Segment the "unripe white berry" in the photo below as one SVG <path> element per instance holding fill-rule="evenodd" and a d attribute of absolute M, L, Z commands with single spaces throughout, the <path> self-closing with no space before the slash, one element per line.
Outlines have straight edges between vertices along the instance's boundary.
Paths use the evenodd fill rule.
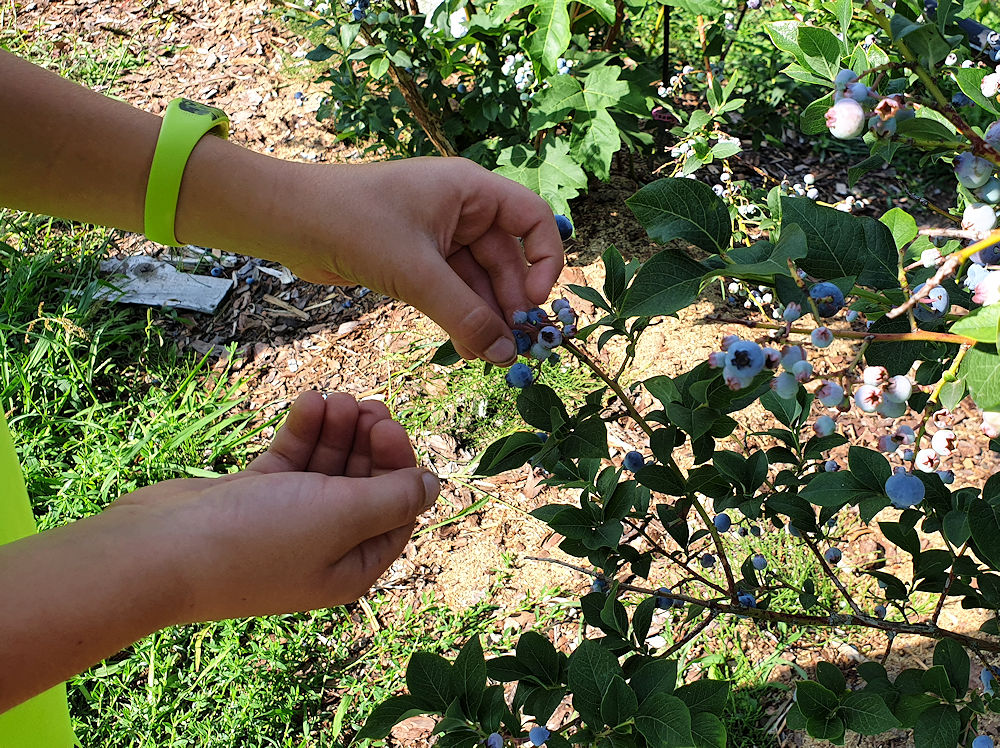
<path fill-rule="evenodd" d="M 856 100 L 849 98 L 844 98 L 834 104 L 827 112 L 825 117 L 827 126 L 833 136 L 839 139 L 852 139 L 861 135 L 865 128 L 866 121 L 863 107 Z"/>

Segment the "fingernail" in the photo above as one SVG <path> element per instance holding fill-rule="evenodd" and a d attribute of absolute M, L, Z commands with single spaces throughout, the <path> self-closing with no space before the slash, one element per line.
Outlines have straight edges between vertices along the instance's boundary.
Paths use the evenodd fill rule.
<path fill-rule="evenodd" d="M 513 361 L 516 357 L 516 349 L 513 341 L 504 337 L 500 337 L 485 351 L 486 358 L 491 362 L 497 364 L 505 364 Z"/>
<path fill-rule="evenodd" d="M 424 472 L 422 476 L 425 491 L 424 510 L 429 509 L 436 501 L 440 492 L 440 481 L 437 476 L 430 472 Z"/>

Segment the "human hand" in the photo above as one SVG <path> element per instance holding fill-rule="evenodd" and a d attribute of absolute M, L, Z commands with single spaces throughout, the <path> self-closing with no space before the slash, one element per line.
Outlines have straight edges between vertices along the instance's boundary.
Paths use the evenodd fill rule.
<path fill-rule="evenodd" d="M 379 401 L 358 402 L 342 392 L 325 398 L 313 391 L 301 395 L 267 451 L 242 472 L 216 479 L 177 479 L 146 487 L 119 499 L 105 513 L 126 512 L 145 514 L 152 542 L 173 548 L 184 593 L 177 623 L 297 611 L 341 604 L 359 599 L 402 551 L 410 536 L 416 516 L 431 506 L 440 490 L 437 477 L 418 468 L 405 431 Z"/>
<path fill-rule="evenodd" d="M 498 364 L 511 364 L 516 358 L 509 316 L 516 309 L 527 309 L 545 302 L 563 266 L 562 245 L 552 212 L 544 200 L 525 187 L 461 158 L 415 158 L 359 165 L 314 166 L 302 190 L 303 170 L 297 176 L 297 225 L 305 225 L 304 240 L 276 257 L 303 279 L 324 284 L 362 284 L 417 307 L 445 329 L 463 358 L 483 358 Z"/>

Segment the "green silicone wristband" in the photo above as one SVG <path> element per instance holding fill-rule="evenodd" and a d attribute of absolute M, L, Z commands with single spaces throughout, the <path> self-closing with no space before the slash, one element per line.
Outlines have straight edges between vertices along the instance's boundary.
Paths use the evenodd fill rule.
<path fill-rule="evenodd" d="M 213 132 L 223 138 L 228 137 L 229 119 L 222 110 L 179 97 L 170 102 L 164 115 L 150 170 L 146 193 L 144 213 L 144 229 L 146 237 L 157 243 L 169 246 L 181 246 L 175 236 L 175 219 L 180 188 L 187 161 L 195 146 L 206 133 Z"/>

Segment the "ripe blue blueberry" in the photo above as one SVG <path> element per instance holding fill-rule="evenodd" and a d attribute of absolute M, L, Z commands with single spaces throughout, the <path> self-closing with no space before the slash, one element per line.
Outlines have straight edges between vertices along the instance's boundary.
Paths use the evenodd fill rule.
<path fill-rule="evenodd" d="M 355 22 L 360 22 L 364 20 L 366 14 L 362 10 L 355 8 L 352 12 L 352 17 Z"/>
<path fill-rule="evenodd" d="M 565 298 L 558 298 L 552 302 L 551 307 L 552 311 L 557 314 L 563 309 L 570 309 L 571 305 L 569 301 Z"/>
<path fill-rule="evenodd" d="M 551 350 L 540 343 L 536 342 L 530 348 L 529 352 L 532 357 L 538 360 L 544 360 L 551 355 Z"/>
<path fill-rule="evenodd" d="M 570 239 L 573 233 L 574 228 L 571 222 L 566 216 L 559 214 L 555 215 L 555 219 L 562 241 L 566 241 Z"/>
<path fill-rule="evenodd" d="M 754 596 L 748 592 L 740 592 L 737 598 L 740 605 L 746 608 L 757 608 L 757 602 Z"/>
<path fill-rule="evenodd" d="M 709 553 L 704 553 L 699 560 L 700 565 L 704 568 L 711 568 L 715 563 L 715 557 Z"/>
<path fill-rule="evenodd" d="M 853 323 L 858 319 L 859 315 L 858 311 L 854 310 L 849 310 L 845 316 L 847 323 Z"/>
<path fill-rule="evenodd" d="M 457 93 L 459 94 L 463 94 L 467 93 L 467 86 L 463 83 L 459 83 L 456 88 Z"/>
<path fill-rule="evenodd" d="M 573 325 L 576 320 L 576 314 L 571 308 L 568 307 L 559 309 L 556 313 L 557 319 L 564 325 Z"/>
<path fill-rule="evenodd" d="M 562 333 L 558 328 L 550 325 L 542 328 L 538 334 L 538 343 L 546 348 L 551 349 L 557 347 L 562 344 L 563 340 Z"/>
<path fill-rule="evenodd" d="M 534 325 L 542 325 L 548 323 L 548 317 L 544 310 L 539 307 L 535 307 L 527 312 L 527 322 Z"/>
<path fill-rule="evenodd" d="M 528 313 L 523 310 L 515 310 L 512 314 L 512 320 L 514 324 L 526 324 L 528 321 Z"/>
<path fill-rule="evenodd" d="M 494 732 L 489 735 L 486 741 L 486 748 L 502 748 L 503 744 L 502 736 L 498 733 Z"/>
<path fill-rule="evenodd" d="M 937 470 L 935 472 L 945 485 L 952 485 L 955 481 L 955 475 L 954 471 L 950 470 Z"/>
<path fill-rule="evenodd" d="M 726 366 L 732 369 L 738 377 L 745 379 L 754 377 L 764 369 L 765 357 L 763 351 L 759 345 L 752 341 L 739 340 L 728 347 L 726 351 Z"/>
<path fill-rule="evenodd" d="M 517 388 L 522 389 L 530 385 L 533 379 L 533 372 L 528 366 L 522 363 L 516 363 L 509 368 L 506 374 L 505 378 L 508 385 Z"/>
<path fill-rule="evenodd" d="M 967 151 L 958 155 L 954 161 L 955 175 L 959 182 L 968 189 L 973 190 L 984 186 L 991 176 L 994 168 L 991 162 L 977 156 Z"/>
<path fill-rule="evenodd" d="M 994 693 L 994 677 L 992 672 L 988 669 L 984 669 L 980 674 L 980 680 L 983 685 L 985 694 L 992 696 Z"/>
<path fill-rule="evenodd" d="M 761 571 L 765 569 L 767 565 L 767 560 L 763 555 L 758 553 L 752 557 L 752 565 L 756 570 Z"/>
<path fill-rule="evenodd" d="M 831 459 L 832 460 L 827 460 L 824 464 L 824 472 L 838 472 L 841 468 L 840 464 L 836 461 Z"/>
<path fill-rule="evenodd" d="M 595 578 L 591 585 L 591 591 L 605 594 L 609 592 L 610 587 L 609 583 L 603 578 Z"/>
<path fill-rule="evenodd" d="M 759 537 L 762 535 L 762 531 L 760 527 L 756 525 L 750 525 L 750 534 L 755 537 Z"/>
<path fill-rule="evenodd" d="M 223 268 L 218 265 L 214 265 L 210 271 L 211 276 L 217 278 L 223 276 L 224 272 Z"/>
<path fill-rule="evenodd" d="M 834 565 L 838 563 L 842 558 L 842 552 L 837 548 L 829 548 L 824 554 L 825 560 L 830 564 Z"/>
<path fill-rule="evenodd" d="M 732 524 L 731 519 L 727 513 L 721 513 L 715 517 L 713 521 L 716 528 L 719 532 L 726 532 L 731 528 Z"/>
<path fill-rule="evenodd" d="M 304 97 L 303 92 L 299 91 L 295 92 L 294 97 L 296 100 L 300 100 Z"/>
<path fill-rule="evenodd" d="M 548 434 L 544 432 L 536 432 L 536 437 L 538 437 L 541 442 L 544 443 L 546 442 L 548 438 Z"/>
<path fill-rule="evenodd" d="M 657 608 L 666 610 L 671 608 L 676 601 L 667 594 L 671 591 L 667 587 L 662 587 L 657 590 L 656 602 L 655 604 Z"/>
<path fill-rule="evenodd" d="M 929 321 L 939 318 L 945 314 L 950 307 L 950 300 L 947 290 L 940 286 L 935 287 L 924 293 L 925 284 L 921 284 L 912 292 L 919 300 L 913 310 L 914 316 L 920 321 Z"/>
<path fill-rule="evenodd" d="M 809 296 L 816 304 L 820 315 L 824 317 L 829 317 L 833 316 L 843 307 L 845 299 L 843 292 L 833 283 L 823 281 L 815 284 L 809 290 Z"/>
<path fill-rule="evenodd" d="M 914 475 L 904 472 L 894 474 L 888 478 L 885 484 L 885 491 L 894 507 L 902 509 L 917 505 L 923 501 L 925 493 L 925 487 L 922 481 Z"/>
<path fill-rule="evenodd" d="M 535 747 L 544 745 L 550 736 L 550 731 L 544 727 L 536 726 L 529 731 L 529 740 Z"/>
<path fill-rule="evenodd" d="M 994 748 L 994 742 L 991 737 L 984 735 L 979 735 L 972 741 L 972 748 Z"/>
<path fill-rule="evenodd" d="M 886 609 L 884 605 L 878 603 L 874 609 L 875 616 L 880 619 L 884 619 L 886 615 Z"/>
<path fill-rule="evenodd" d="M 645 462 L 643 455 L 640 452 L 632 450 L 626 454 L 623 460 L 623 468 L 632 472 L 636 472 L 644 466 Z"/>
<path fill-rule="evenodd" d="M 530 350 L 532 343 L 530 336 L 525 332 L 521 330 L 514 330 L 512 333 L 514 338 L 518 355 L 524 355 Z"/>

